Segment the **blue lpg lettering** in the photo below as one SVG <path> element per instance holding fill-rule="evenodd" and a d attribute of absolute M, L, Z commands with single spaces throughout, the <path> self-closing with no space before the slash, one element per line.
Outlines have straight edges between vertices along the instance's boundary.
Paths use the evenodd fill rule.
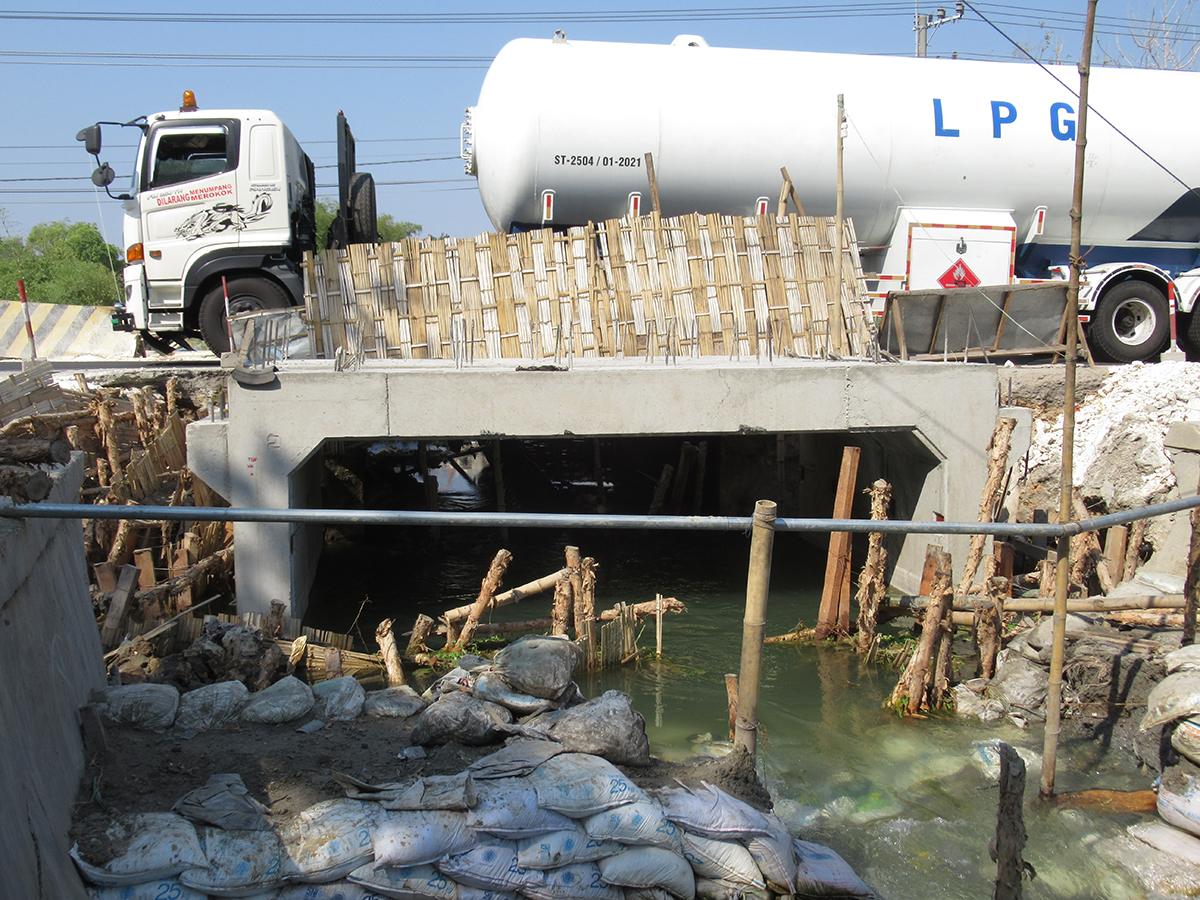
<path fill-rule="evenodd" d="M 1001 138 L 1001 131 L 1002 125 L 1009 124 L 1016 121 L 1017 117 L 1017 111 L 1015 106 L 1011 103 L 1004 101 L 994 101 L 991 101 L 993 128 L 993 137 L 997 139 Z"/>
<path fill-rule="evenodd" d="M 954 137 L 959 137 L 959 129 L 951 129 L 945 128 L 943 121 L 942 100 L 937 98 L 933 98 L 934 114 L 935 136 Z"/>
<path fill-rule="evenodd" d="M 1056 102 L 1050 106 L 1050 121 L 1052 136 L 1061 141 L 1075 141 L 1076 128 L 1074 119 L 1065 119 L 1063 114 L 1074 115 L 1074 110 L 1069 104 L 1062 102 Z"/>

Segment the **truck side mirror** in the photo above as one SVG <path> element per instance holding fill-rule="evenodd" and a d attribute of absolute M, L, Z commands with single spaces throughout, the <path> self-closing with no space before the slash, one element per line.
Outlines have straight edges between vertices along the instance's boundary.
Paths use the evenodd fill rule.
<path fill-rule="evenodd" d="M 99 125 L 91 125 L 79 131 L 76 136 L 76 140 L 85 142 L 85 147 L 88 153 L 94 156 L 98 155 L 101 149 L 101 131 Z"/>
<path fill-rule="evenodd" d="M 115 171 L 106 163 L 95 169 L 90 178 L 97 187 L 106 187 L 115 181 Z"/>

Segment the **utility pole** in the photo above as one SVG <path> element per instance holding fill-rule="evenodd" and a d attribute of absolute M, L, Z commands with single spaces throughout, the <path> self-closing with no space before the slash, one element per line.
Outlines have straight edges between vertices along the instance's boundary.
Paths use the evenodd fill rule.
<path fill-rule="evenodd" d="M 935 16 L 917 13 L 915 17 L 915 23 L 914 30 L 917 34 L 916 43 L 916 56 L 921 59 L 927 56 L 928 33 L 937 29 L 940 25 L 960 20 L 965 16 L 965 8 L 963 0 L 957 0 L 955 16 L 948 16 L 944 7 L 938 7 Z"/>

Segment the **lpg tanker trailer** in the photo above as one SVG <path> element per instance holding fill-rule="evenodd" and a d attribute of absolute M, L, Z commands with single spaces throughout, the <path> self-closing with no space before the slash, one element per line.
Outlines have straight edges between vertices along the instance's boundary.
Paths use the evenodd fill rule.
<path fill-rule="evenodd" d="M 773 207 L 786 166 L 807 214 L 832 215 L 836 200 L 837 97 L 845 97 L 844 210 L 853 220 L 869 288 L 877 299 L 890 290 L 1011 283 L 1019 280 L 1065 278 L 1069 261 L 1071 199 L 1078 109 L 1076 69 L 1026 64 L 717 48 L 687 34 L 666 45 L 569 41 L 560 33 L 552 40 L 520 39 L 507 44 L 493 61 L 463 129 L 463 155 L 491 221 L 502 231 L 578 225 L 639 212 L 648 189 L 645 153 L 652 153 L 662 213 L 764 214 Z M 1200 181 L 1200 136 L 1179 102 L 1200 92 L 1200 73 L 1094 68 L 1091 73 L 1082 231 L 1085 272 L 1079 305 L 1093 347 L 1116 362 L 1151 358 L 1167 344 L 1171 294 L 1187 319 L 1187 342 L 1200 349 L 1200 314 L 1190 315 L 1200 293 Z"/>

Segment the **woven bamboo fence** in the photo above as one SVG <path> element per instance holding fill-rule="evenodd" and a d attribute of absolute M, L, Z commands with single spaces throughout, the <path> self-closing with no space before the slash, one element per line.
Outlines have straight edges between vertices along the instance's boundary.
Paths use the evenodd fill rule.
<path fill-rule="evenodd" d="M 515 234 L 489 233 L 473 239 L 426 239 L 350 247 L 306 256 L 306 316 L 315 357 L 332 359 L 340 351 L 365 359 L 526 359 L 639 356 L 863 356 L 871 351 L 872 337 L 853 225 L 847 221 L 843 243 L 843 291 L 837 298 L 836 237 L 834 219 L 795 216 L 735 217 L 696 214 L 664 220 L 653 214 L 556 232 L 548 230 Z"/>

